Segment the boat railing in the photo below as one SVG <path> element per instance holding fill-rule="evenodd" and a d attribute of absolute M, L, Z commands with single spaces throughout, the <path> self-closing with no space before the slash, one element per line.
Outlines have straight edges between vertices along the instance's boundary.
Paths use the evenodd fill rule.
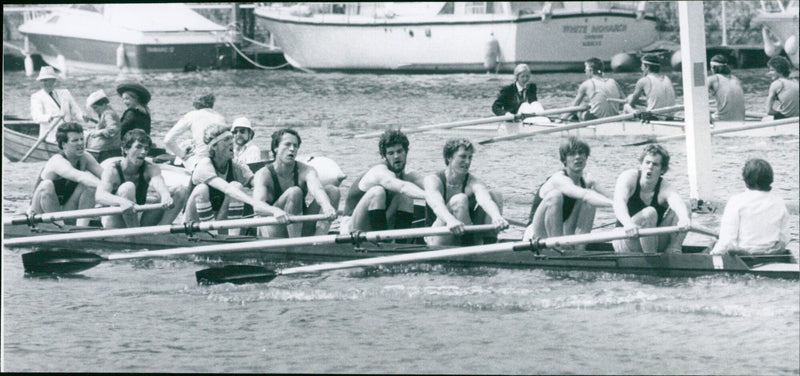
<path fill-rule="evenodd" d="M 781 13 L 785 12 L 785 8 L 781 0 L 774 0 L 770 1 L 760 0 L 761 10 L 766 13 Z M 792 3 L 794 2 L 790 2 L 790 4 Z"/>

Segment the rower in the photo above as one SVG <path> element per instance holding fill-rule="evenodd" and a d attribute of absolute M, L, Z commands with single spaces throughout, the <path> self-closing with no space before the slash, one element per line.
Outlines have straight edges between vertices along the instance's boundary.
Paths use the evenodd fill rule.
<path fill-rule="evenodd" d="M 781 56 L 777 56 L 770 59 L 767 64 L 769 69 L 767 74 L 773 81 L 770 85 L 766 105 L 767 115 L 773 115 L 775 120 L 794 117 L 797 117 L 800 112 L 800 94 L 798 82 L 789 78 L 791 66 L 789 60 Z"/>
<path fill-rule="evenodd" d="M 589 109 L 578 114 L 579 120 L 584 121 L 617 115 L 620 113 L 620 103 L 625 103 L 623 92 L 619 84 L 612 78 L 608 78 L 604 77 L 604 64 L 599 58 L 591 58 L 585 61 L 585 74 L 589 78 L 580 85 L 576 96 L 572 103 L 572 106 L 579 106 L 586 98 L 589 103 Z M 575 116 L 575 113 L 565 113 L 561 118 L 565 120 Z"/>
<path fill-rule="evenodd" d="M 428 237 L 425 240 L 428 245 L 470 245 L 497 242 L 496 237 L 479 239 L 472 239 L 472 237 L 463 237 L 465 225 L 493 223 L 500 230 L 508 228 L 509 224 L 502 216 L 502 195 L 498 192 L 490 192 L 482 181 L 476 176 L 469 173 L 474 151 L 473 145 L 469 140 L 462 138 L 448 140 L 445 144 L 443 150 L 445 169 L 424 178 L 424 185 L 427 208 L 426 216 L 432 223 L 432 227 L 447 226 L 453 235 Z"/>
<path fill-rule="evenodd" d="M 771 192 L 771 185 L 773 181 L 773 171 L 769 163 L 765 159 L 750 159 L 746 162 L 742 171 L 742 176 L 746 186 L 746 190 L 731 197 L 728 201 L 721 219 L 719 238 L 710 254 L 723 254 L 727 253 L 744 254 L 760 254 L 783 253 L 786 245 L 789 241 L 789 214 L 783 199 Z"/>
<path fill-rule="evenodd" d="M 710 61 L 711 70 L 713 74 L 707 78 L 707 85 L 710 95 L 716 100 L 717 110 L 712 116 L 712 120 L 729 121 L 745 121 L 745 106 L 744 95 L 740 80 L 736 76 L 732 75 L 726 56 L 722 55 L 714 55 Z"/>
<path fill-rule="evenodd" d="M 323 186 L 316 171 L 311 165 L 295 160 L 302 140 L 299 135 L 294 129 L 285 128 L 272 133 L 271 151 L 275 156 L 274 162 L 267 164 L 255 173 L 253 195 L 254 199 L 260 202 L 265 202 L 273 207 L 279 208 L 291 215 L 324 214 L 329 220 L 324 221 L 299 223 L 279 226 L 266 226 L 259 229 L 260 233 L 267 234 L 271 237 L 280 238 L 327 234 L 332 220 L 337 216 L 336 207 L 339 203 L 340 195 L 338 187 L 331 185 Z M 313 198 L 313 202 L 306 206 L 306 199 L 307 193 Z"/>
<path fill-rule="evenodd" d="M 613 207 L 617 222 L 617 227 L 623 227 L 631 235 L 635 235 L 639 228 L 647 228 L 673 226 L 690 226 L 689 209 L 669 181 L 663 179 L 662 175 L 668 171 L 670 155 L 660 144 L 652 144 L 645 147 L 639 158 L 640 164 L 639 168 L 626 170 L 617 179 L 613 202 Z M 614 247 L 617 252 L 660 252 L 681 253 L 683 240 L 687 232 L 678 232 L 668 235 L 619 240 L 614 242 Z"/>
<path fill-rule="evenodd" d="M 92 156 L 84 151 L 83 127 L 77 123 L 64 123 L 58 127 L 55 133 L 56 141 L 61 153 L 54 155 L 48 160 L 37 178 L 28 215 L 92 208 L 95 206 L 95 191 L 99 183 L 102 172 L 102 168 Z M 77 219 L 77 225 L 89 225 L 90 218 Z"/>
<path fill-rule="evenodd" d="M 399 130 L 387 130 L 381 136 L 379 143 L 379 150 L 383 163 L 374 166 L 360 176 L 352 183 L 346 198 L 344 212 L 344 216 L 352 216 L 350 229 L 356 231 L 371 231 L 378 230 L 410 228 L 413 220 L 414 199 L 425 199 L 425 193 L 422 188 L 423 184 L 423 176 L 415 172 L 406 172 L 405 169 L 410 140 Z M 348 223 L 343 220 L 342 233 L 348 232 Z"/>
<path fill-rule="evenodd" d="M 30 110 L 32 120 L 41 124 L 40 131 L 40 137 L 45 135 L 44 134 L 57 118 L 63 118 L 63 122 L 82 122 L 86 120 L 86 116 L 68 89 L 55 89 L 55 85 L 58 78 L 53 67 L 49 66 L 43 66 L 37 78 L 42 89 L 31 95 L 30 101 L 31 105 Z M 54 132 L 50 132 L 47 136 L 46 141 L 55 142 Z"/>
<path fill-rule="evenodd" d="M 224 116 L 214 110 L 215 96 L 212 92 L 206 89 L 198 89 L 193 95 L 194 100 L 193 104 L 194 110 L 187 113 L 166 133 L 164 140 L 166 149 L 181 159 L 186 169 L 192 171 L 198 160 L 208 155 L 207 149 L 204 140 L 205 129 L 212 124 L 226 124 Z M 178 142 L 178 137 L 187 132 L 191 132 L 191 142 L 188 148 L 182 148 Z"/>
<path fill-rule="evenodd" d="M 120 145 L 119 126 L 120 118 L 111 106 L 104 90 L 100 89 L 90 94 L 86 101 L 87 107 L 90 111 L 96 113 L 99 119 L 95 130 L 88 132 L 86 146 L 87 151 L 100 163 L 109 158 L 114 157 L 121 156 Z"/>
<path fill-rule="evenodd" d="M 250 121 L 245 117 L 239 117 L 234 120 L 231 129 L 231 131 L 234 136 L 234 160 L 241 163 L 246 164 L 259 162 L 262 160 L 260 148 L 253 142 L 251 142 L 254 137 L 254 131 Z"/>
<path fill-rule="evenodd" d="M 500 116 L 510 114 L 517 114 L 522 103 L 531 103 L 537 101 L 537 88 L 535 84 L 530 81 L 531 75 L 530 68 L 525 64 L 518 64 L 514 70 L 515 82 L 502 88 L 492 106 L 492 110 L 494 114 Z"/>
<path fill-rule="evenodd" d="M 126 134 L 122 141 L 122 157 L 111 158 L 102 163 L 103 172 L 95 197 L 97 203 L 106 206 L 118 206 L 126 210 L 120 215 L 104 216 L 101 221 L 105 228 L 120 228 L 171 224 L 184 207 L 187 194 L 187 187 L 179 186 L 168 187 L 163 179 L 160 167 L 144 159 L 152 147 L 152 139 L 142 129 L 133 129 Z M 160 202 L 163 208 L 159 210 L 154 210 L 141 213 L 141 218 L 132 210 L 134 205 L 143 205 L 148 202 Z"/>
<path fill-rule="evenodd" d="M 611 207 L 613 203 L 609 194 L 602 189 L 592 176 L 584 171 L 590 154 L 590 148 L 586 143 L 573 136 L 561 144 L 559 148 L 559 157 L 565 168 L 549 176 L 540 186 L 535 194 L 528 221 L 529 226 L 526 230 L 523 239 L 527 240 L 533 237 L 537 238 L 589 233 L 592 229 L 597 207 Z"/>
<path fill-rule="evenodd" d="M 655 55 L 645 55 L 641 61 L 641 68 L 643 77 L 638 80 L 632 94 L 628 96 L 624 105 L 624 112 L 629 113 L 635 112 L 635 107 L 641 95 L 645 95 L 647 103 L 646 110 L 649 111 L 660 108 L 674 106 L 675 104 L 675 95 L 672 82 L 669 77 L 660 71 L 661 66 L 659 57 Z"/>
<path fill-rule="evenodd" d="M 288 215 L 282 210 L 255 199 L 243 189 L 252 186 L 253 174 L 248 166 L 233 161 L 233 135 L 224 124 L 211 124 L 205 129 L 204 142 L 208 151 L 208 156 L 199 159 L 192 173 L 190 185 L 190 193 L 185 210 L 185 222 L 204 221 L 215 219 L 234 219 L 242 217 L 245 203 L 252 206 L 256 215 L 267 216 L 274 216 L 282 224 L 288 223 Z"/>

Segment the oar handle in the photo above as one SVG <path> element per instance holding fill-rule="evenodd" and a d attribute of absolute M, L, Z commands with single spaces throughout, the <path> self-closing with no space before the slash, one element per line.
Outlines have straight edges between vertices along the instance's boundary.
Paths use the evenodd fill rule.
<path fill-rule="evenodd" d="M 24 224 L 33 225 L 39 223 L 47 223 L 61 220 L 85 218 L 121 214 L 123 210 L 119 207 L 107 207 L 77 210 L 64 212 L 60 212 L 37 214 L 30 216 L 26 214 L 18 215 L 8 218 L 3 219 L 3 225 L 20 225 Z M 146 204 L 144 205 L 134 205 L 133 212 L 141 212 L 163 208 L 161 204 Z"/>
<path fill-rule="evenodd" d="M 700 225 L 692 224 L 690 227 L 690 231 L 705 235 L 712 236 L 710 237 L 718 238 L 719 236 L 718 231 L 716 231 L 710 228 Z"/>
<path fill-rule="evenodd" d="M 604 242 L 628 238 L 655 236 L 689 231 L 690 227 L 674 226 L 651 228 L 640 228 L 632 235 L 627 233 L 624 229 L 620 228 L 610 231 L 602 233 L 591 233 L 547 238 L 533 239 L 527 244 L 523 243 L 513 249 L 516 251 L 525 250 L 532 250 L 576 245 L 597 242 Z"/>
<path fill-rule="evenodd" d="M 34 144 L 25 154 L 18 162 L 24 162 L 36 149 L 57 126 L 63 119 L 64 115 L 60 115 L 54 119 L 49 127 L 46 131 Z"/>

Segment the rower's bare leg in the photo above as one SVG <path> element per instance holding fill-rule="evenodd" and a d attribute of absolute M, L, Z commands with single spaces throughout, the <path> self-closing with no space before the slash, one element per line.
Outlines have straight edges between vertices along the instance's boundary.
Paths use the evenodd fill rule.
<path fill-rule="evenodd" d="M 658 239 L 658 248 L 659 252 L 676 253 L 682 253 L 682 244 L 688 232 L 678 232 L 672 234 L 654 237 Z M 678 220 L 677 216 L 674 211 L 668 209 L 659 227 L 674 226 L 677 224 Z"/>
<path fill-rule="evenodd" d="M 579 200 L 576 203 L 570 216 L 565 223 L 564 228 L 564 234 L 568 235 L 577 234 L 585 234 L 591 232 L 596 212 L 596 208 L 593 206 L 583 201 Z M 585 244 L 575 246 L 575 249 L 585 250 Z"/>
<path fill-rule="evenodd" d="M 102 217 L 101 222 L 104 228 L 130 228 L 139 227 L 140 223 L 137 213 L 132 211 L 124 214 L 106 216 Z M 116 195 L 133 202 L 135 201 L 136 186 L 131 182 L 123 182 L 117 189 L 117 193 Z"/>
<path fill-rule="evenodd" d="M 560 191 L 554 190 L 545 196 L 535 212 L 532 223 L 534 237 L 545 237 L 562 236 L 564 224 L 562 216 L 563 196 Z"/>
<path fill-rule="evenodd" d="M 32 212 L 40 214 L 63 211 L 62 207 L 59 203 L 52 180 L 46 179 L 41 181 L 34 191 L 32 199 Z"/>
<path fill-rule="evenodd" d="M 466 225 L 471 225 L 472 221 L 470 217 L 469 202 L 468 196 L 462 193 L 459 193 L 450 198 L 447 204 L 448 210 L 460 221 Z M 425 237 L 425 240 L 428 245 L 452 245 L 461 244 L 461 237 L 457 237 L 453 235 L 447 235 L 443 236 L 435 236 Z M 437 218 L 431 227 L 438 227 L 445 226 L 445 222 L 438 218 Z"/>
<path fill-rule="evenodd" d="M 173 206 L 165 210 L 154 210 L 143 212 L 140 218 L 140 226 L 164 225 L 172 224 L 175 219 L 180 213 L 186 202 L 188 193 L 186 187 L 178 186 L 169 187 L 170 194 L 173 201 Z M 156 192 L 155 195 L 155 200 L 148 200 L 148 204 L 160 202 L 160 198 Z"/>
<path fill-rule="evenodd" d="M 617 252 L 655 253 L 658 246 L 658 239 L 654 237 L 640 237 L 638 238 L 617 240 L 613 242 L 614 247 Z M 636 213 L 631 220 L 641 228 L 650 228 L 655 227 L 657 223 L 658 215 L 654 207 L 649 206 Z"/>
<path fill-rule="evenodd" d="M 388 229 L 386 218 L 386 192 L 382 186 L 374 186 L 367 191 L 356 206 L 353 212 L 351 228 L 352 231 L 365 231 L 384 230 Z M 382 215 L 383 220 L 379 219 Z"/>
<path fill-rule="evenodd" d="M 305 197 L 301 188 L 297 186 L 292 186 L 285 191 L 281 197 L 285 197 L 283 209 L 289 216 L 297 216 L 303 214 Z M 302 236 L 303 223 L 291 223 L 285 226 L 288 236 L 293 238 Z"/>
<path fill-rule="evenodd" d="M 386 220 L 389 228 L 396 229 L 402 229 L 413 227 L 414 200 L 410 197 L 400 194 L 395 194 L 386 212 Z M 415 239 L 397 239 L 395 243 L 411 243 L 415 242 Z"/>
<path fill-rule="evenodd" d="M 302 232 L 303 236 L 316 235 L 324 235 L 328 234 L 332 222 L 330 219 L 326 221 L 306 222 L 303 223 L 303 230 Z M 324 189 L 331 204 L 334 208 L 338 208 L 340 197 L 340 192 L 338 188 L 332 185 L 325 185 Z M 313 201 L 306 210 L 305 214 L 318 214 L 322 211 L 320 205 L 315 201 Z"/>
<path fill-rule="evenodd" d="M 94 188 L 87 187 L 83 185 L 79 185 L 73 195 L 65 206 L 65 208 L 68 204 L 70 208 L 72 208 L 70 201 L 77 196 L 77 204 L 74 209 L 65 209 L 63 210 L 86 209 L 90 209 L 95 207 L 95 199 L 96 189 Z M 76 220 L 76 225 L 81 226 L 88 226 L 93 218 L 80 218 Z"/>

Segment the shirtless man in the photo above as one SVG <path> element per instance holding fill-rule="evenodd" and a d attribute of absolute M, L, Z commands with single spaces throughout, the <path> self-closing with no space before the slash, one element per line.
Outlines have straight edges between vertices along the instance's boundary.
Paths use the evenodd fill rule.
<path fill-rule="evenodd" d="M 101 166 L 97 162 L 84 148 L 83 127 L 77 123 L 64 123 L 58 127 L 55 133 L 56 143 L 62 152 L 51 157 L 39 174 L 33 193 L 31 206 L 28 211 L 29 215 L 91 208 L 95 207 L 95 191 L 100 181 L 100 177 L 103 171 Z M 90 218 L 77 219 L 77 225 L 89 225 Z"/>
<path fill-rule="evenodd" d="M 646 98 L 646 109 L 647 111 L 676 105 L 673 84 L 669 77 L 660 72 L 660 62 L 658 57 L 653 55 L 645 55 L 641 61 L 641 68 L 643 75 L 636 83 L 633 93 L 627 97 L 624 107 L 624 112 L 629 113 L 634 112 L 637 102 L 643 94 Z"/>
<path fill-rule="evenodd" d="M 624 227 L 628 233 L 633 234 L 640 228 L 647 228 L 671 226 L 690 226 L 689 209 L 668 180 L 663 180 L 662 175 L 668 171 L 670 155 L 659 143 L 646 146 L 639 158 L 640 164 L 639 168 L 624 171 L 617 180 L 614 196 L 613 207 L 617 221 L 617 227 Z M 681 253 L 681 246 L 687 232 L 680 232 L 667 235 L 618 240 L 613 243 L 616 252 L 662 252 Z"/>
<path fill-rule="evenodd" d="M 528 220 L 529 226 L 525 233 L 524 239 L 528 241 L 532 237 L 551 237 L 587 233 L 591 232 L 595 216 L 596 207 L 611 207 L 613 203 L 608 193 L 601 189 L 593 177 L 586 173 L 585 169 L 590 152 L 588 145 L 574 137 L 570 138 L 560 145 L 559 152 L 560 158 L 565 168 L 549 176 L 536 192 Z"/>
<path fill-rule="evenodd" d="M 502 197 L 499 192 L 490 192 L 482 181 L 477 177 L 470 174 L 469 170 L 474 152 L 474 147 L 469 140 L 461 138 L 448 140 L 444 145 L 443 154 L 446 167 L 443 171 L 424 177 L 425 196 L 428 207 L 428 218 L 436 217 L 432 224 L 433 227 L 447 226 L 453 235 L 449 236 L 426 237 L 426 242 L 430 245 L 467 245 L 480 244 L 484 242 L 496 242 L 496 237 L 492 238 L 475 239 L 471 237 L 462 237 L 465 225 L 492 223 L 500 230 L 505 229 L 510 225 L 502 216 Z"/>
<path fill-rule="evenodd" d="M 109 206 L 118 206 L 126 210 L 121 215 L 103 216 L 102 221 L 104 227 L 111 228 L 133 227 L 171 224 L 183 208 L 187 194 L 186 187 L 179 186 L 168 187 L 163 179 L 160 167 L 144 159 L 152 146 L 152 139 L 142 129 L 134 129 L 126 133 L 122 141 L 122 150 L 123 156 L 111 158 L 102 163 L 103 171 L 100 183 L 96 191 L 95 199 L 98 204 Z M 142 205 L 150 201 L 155 203 L 157 199 L 162 205 L 163 209 L 144 212 L 139 216 L 131 210 L 134 205 Z M 148 189 L 153 190 L 154 196 L 148 201 Z"/>
<path fill-rule="evenodd" d="M 585 73 L 588 79 L 579 86 L 577 94 L 571 106 L 579 106 L 585 99 L 590 106 L 589 110 L 579 113 L 579 120 L 583 121 L 618 115 L 619 113 L 620 103 L 624 103 L 624 99 L 623 92 L 619 84 L 612 78 L 608 78 L 604 77 L 604 64 L 599 58 L 591 58 L 585 61 Z M 562 116 L 564 120 L 576 115 L 573 113 L 567 113 Z"/>
<path fill-rule="evenodd" d="M 200 158 L 191 176 L 190 193 L 185 210 L 185 222 L 203 221 L 242 218 L 245 203 L 252 206 L 256 215 L 267 216 L 273 216 L 282 224 L 288 223 L 288 215 L 282 210 L 261 201 L 253 199 L 250 193 L 244 191 L 245 187 L 252 186 L 253 174 L 249 167 L 233 161 L 233 135 L 224 124 L 210 124 L 204 132 L 204 142 L 209 153 L 206 157 Z"/>
<path fill-rule="evenodd" d="M 331 220 L 299 223 L 282 226 L 266 226 L 260 229 L 261 234 L 266 230 L 270 237 L 280 238 L 327 234 L 332 220 L 337 216 L 336 207 L 339 203 L 340 195 L 338 187 L 331 185 L 323 186 L 316 171 L 312 166 L 296 160 L 297 153 L 301 143 L 300 135 L 295 130 L 286 128 L 277 131 L 272 134 L 271 150 L 275 157 L 274 162 L 266 165 L 255 173 L 253 196 L 255 200 L 260 201 L 281 209 L 290 215 L 316 214 L 321 212 Z M 312 203 L 306 207 L 305 203 L 307 194 L 313 197 Z"/>
<path fill-rule="evenodd" d="M 423 178 L 420 174 L 413 172 L 405 172 L 405 168 L 409 144 L 408 138 L 400 130 L 387 130 L 381 137 L 379 143 L 380 154 L 384 162 L 374 166 L 357 178 L 348 191 L 345 204 L 344 215 L 352 215 L 351 230 L 367 231 L 406 228 L 410 228 L 413 220 L 414 199 L 425 199 L 425 193 L 422 188 L 423 184 Z"/>

